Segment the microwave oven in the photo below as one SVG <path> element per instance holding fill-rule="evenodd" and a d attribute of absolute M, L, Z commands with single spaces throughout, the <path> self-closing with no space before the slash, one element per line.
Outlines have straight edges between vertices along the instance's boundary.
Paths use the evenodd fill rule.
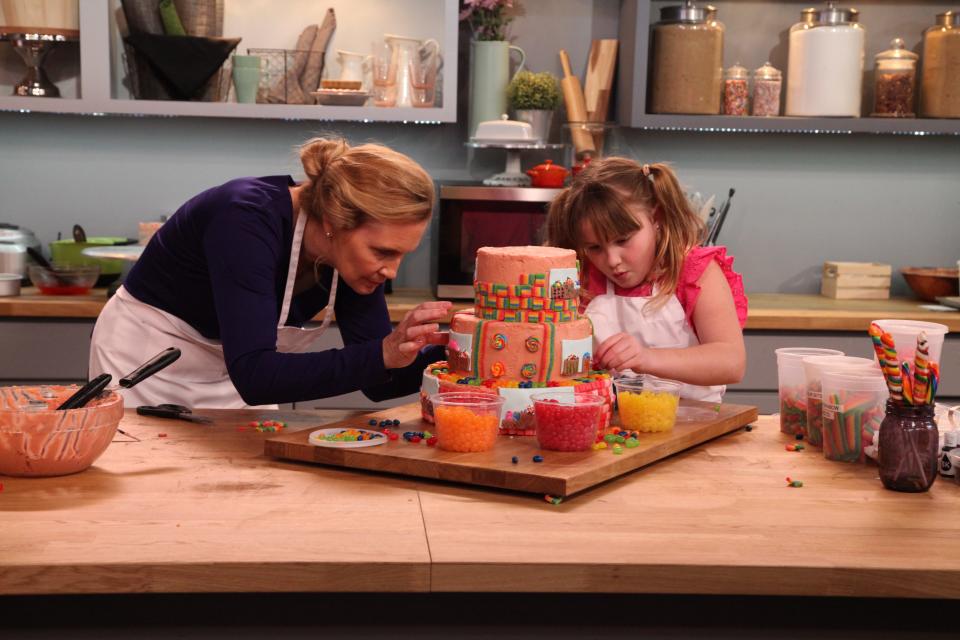
<path fill-rule="evenodd" d="M 435 294 L 440 299 L 474 299 L 473 284 L 477 249 L 487 246 L 522 246 L 543 244 L 547 207 L 554 197 L 560 193 L 559 189 L 441 184 L 439 188 L 438 209 L 438 223 L 434 246 L 435 264 Z"/>

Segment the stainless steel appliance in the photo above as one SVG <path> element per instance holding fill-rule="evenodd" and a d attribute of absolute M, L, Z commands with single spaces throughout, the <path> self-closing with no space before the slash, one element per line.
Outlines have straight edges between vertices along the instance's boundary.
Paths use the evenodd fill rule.
<path fill-rule="evenodd" d="M 459 298 L 472 299 L 475 262 L 477 249 L 486 246 L 518 246 L 543 244 L 543 228 L 549 203 L 561 189 L 502 187 L 446 184 L 440 185 L 438 204 L 439 230 L 436 237 L 434 251 L 436 258 L 435 292 L 439 299 Z"/>
<path fill-rule="evenodd" d="M 18 274 L 25 279 L 27 275 L 27 264 L 34 262 L 27 256 L 27 249 L 32 248 L 39 252 L 42 247 L 32 231 L 12 224 L 0 223 L 0 273 L 9 273 Z"/>

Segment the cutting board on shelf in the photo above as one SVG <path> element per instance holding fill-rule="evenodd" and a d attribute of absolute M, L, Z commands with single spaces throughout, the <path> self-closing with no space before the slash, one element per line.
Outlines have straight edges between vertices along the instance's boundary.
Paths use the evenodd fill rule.
<path fill-rule="evenodd" d="M 584 86 L 584 99 L 588 122 L 604 122 L 607 118 L 619 40 L 613 39 L 592 40 Z"/>
<path fill-rule="evenodd" d="M 265 440 L 265 454 L 274 457 L 341 467 L 557 496 L 569 496 L 748 425 L 757 419 L 757 407 L 731 404 L 716 404 L 683 400 L 681 406 L 700 410 L 701 420 L 679 422 L 671 432 L 640 435 L 640 447 L 622 449 L 622 454 L 614 454 L 611 449 L 582 452 L 559 452 L 540 449 L 534 437 L 499 437 L 493 451 L 481 453 L 460 453 L 444 451 L 421 442 L 414 444 L 401 439 L 363 448 L 339 448 L 315 446 L 309 442 L 309 434 L 319 428 L 351 428 L 380 429 L 369 425 L 369 420 L 398 419 L 401 425 L 391 428 L 396 432 L 435 430 L 434 426 L 422 420 L 420 404 L 415 403 L 305 430 L 280 435 Z M 542 455 L 543 462 L 533 462 L 533 455 Z M 515 455 L 519 463 L 511 462 Z"/>

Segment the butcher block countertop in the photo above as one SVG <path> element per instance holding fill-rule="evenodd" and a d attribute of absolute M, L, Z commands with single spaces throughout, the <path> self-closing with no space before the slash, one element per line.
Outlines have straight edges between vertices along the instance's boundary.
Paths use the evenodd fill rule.
<path fill-rule="evenodd" d="M 119 435 L 93 467 L 79 474 L 56 478 L 0 477 L 0 594 L 322 592 L 554 592 L 864 596 L 960 598 L 960 487 L 940 478 L 927 494 L 902 494 L 882 489 L 875 466 L 827 462 L 814 448 L 789 453 L 774 417 L 761 417 L 753 430 L 738 430 L 555 504 L 530 495 L 273 459 L 263 455 L 265 439 L 274 435 L 242 427 L 251 419 L 283 419 L 294 429 L 310 428 L 345 417 L 345 412 L 197 411 L 216 418 L 212 426 L 144 417 L 128 412 L 120 427 L 138 441 Z M 786 476 L 804 481 L 801 488 L 787 487 Z"/>
<path fill-rule="evenodd" d="M 822 331 L 866 331 L 871 320 L 886 317 L 931 321 L 946 324 L 953 332 L 960 331 L 960 311 L 933 311 L 922 308 L 919 300 L 900 298 L 885 300 L 836 300 L 817 295 L 753 293 L 749 297 L 747 330 Z M 45 296 L 28 286 L 20 297 L 0 298 L 0 318 L 96 318 L 106 301 L 106 290 L 98 289 L 85 296 Z M 399 322 L 405 314 L 424 301 L 436 299 L 425 290 L 398 290 L 386 298 L 392 322 Z M 454 300 L 453 310 L 471 308 L 470 300 Z M 321 313 L 316 320 L 323 319 Z"/>

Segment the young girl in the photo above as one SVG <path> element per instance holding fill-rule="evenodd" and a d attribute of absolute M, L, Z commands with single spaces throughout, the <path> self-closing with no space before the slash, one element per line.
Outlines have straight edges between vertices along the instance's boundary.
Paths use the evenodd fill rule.
<path fill-rule="evenodd" d="M 593 324 L 597 345 L 593 360 L 598 368 L 649 374 L 683 382 L 682 397 L 719 402 L 725 389 L 723 385 L 740 381 L 745 371 L 745 350 L 742 333 L 748 307 L 741 276 L 732 270 L 732 259 L 723 247 L 700 247 L 704 225 L 689 204 L 673 171 L 665 164 L 641 165 L 629 159 L 612 157 L 591 162 L 551 204 L 548 217 L 548 243 L 577 250 L 582 259 L 581 300 Z"/>

